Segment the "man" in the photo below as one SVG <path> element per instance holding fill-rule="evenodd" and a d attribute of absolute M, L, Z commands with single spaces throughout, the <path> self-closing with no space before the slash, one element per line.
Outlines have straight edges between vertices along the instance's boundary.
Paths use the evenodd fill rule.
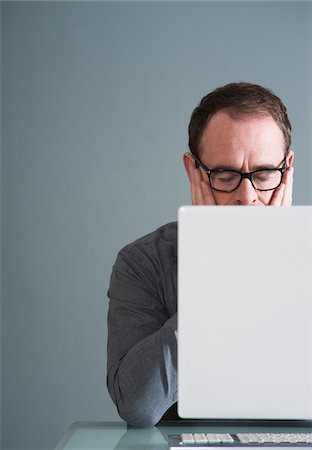
<path fill-rule="evenodd" d="M 171 223 L 136 241 L 120 251 L 113 269 L 109 291 L 110 303 L 108 319 L 108 389 L 121 417 L 131 426 L 153 426 L 162 418 L 176 418 L 177 384 L 177 320 L 176 281 L 177 223 Z M 184 165 L 191 185 L 192 205 L 281 205 L 290 206 L 292 201 L 293 153 L 290 149 L 291 139 L 291 127 L 285 106 L 272 92 L 260 86 L 247 83 L 232 83 L 215 90 L 202 99 L 192 115 L 189 127 L 189 147 L 191 152 L 183 155 Z"/>

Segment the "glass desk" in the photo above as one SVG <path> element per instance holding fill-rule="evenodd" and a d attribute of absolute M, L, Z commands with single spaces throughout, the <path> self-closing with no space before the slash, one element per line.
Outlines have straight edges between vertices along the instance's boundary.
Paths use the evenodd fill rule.
<path fill-rule="evenodd" d="M 80 422 L 72 424 L 68 431 L 59 442 L 55 449 L 72 450 L 91 450 L 95 449 L 110 450 L 168 450 L 167 437 L 170 434 L 180 434 L 186 432 L 224 433 L 253 432 L 301 432 L 312 433 L 312 422 L 266 422 L 258 423 L 252 422 L 197 421 L 180 421 L 178 422 L 164 422 L 157 425 L 157 427 L 142 429 L 129 427 L 123 422 Z"/>

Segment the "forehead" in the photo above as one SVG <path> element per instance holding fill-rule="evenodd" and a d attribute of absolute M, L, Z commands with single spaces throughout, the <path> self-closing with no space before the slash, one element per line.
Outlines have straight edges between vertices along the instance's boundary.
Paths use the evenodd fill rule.
<path fill-rule="evenodd" d="M 220 111 L 211 117 L 203 133 L 200 143 L 199 155 L 204 162 L 212 164 L 232 164 L 236 166 L 242 165 L 246 162 L 253 164 L 262 164 L 273 163 L 277 164 L 284 158 L 284 141 L 282 132 L 274 120 L 271 116 L 242 117 L 233 119 L 226 111 Z"/>

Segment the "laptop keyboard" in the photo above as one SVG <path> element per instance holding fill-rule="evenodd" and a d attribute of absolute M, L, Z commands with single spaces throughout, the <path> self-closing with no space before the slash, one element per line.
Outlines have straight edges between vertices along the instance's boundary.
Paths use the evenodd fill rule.
<path fill-rule="evenodd" d="M 209 447 L 291 447 L 312 447 L 312 433 L 240 433 L 234 434 L 226 433 L 222 434 L 204 433 L 184 433 L 180 435 L 169 435 L 169 448 L 173 450 L 176 449 L 206 449 Z"/>

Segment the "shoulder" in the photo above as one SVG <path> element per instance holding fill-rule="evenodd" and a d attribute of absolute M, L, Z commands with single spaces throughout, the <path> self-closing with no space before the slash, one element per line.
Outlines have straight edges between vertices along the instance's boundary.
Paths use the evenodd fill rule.
<path fill-rule="evenodd" d="M 176 288 L 177 266 L 177 222 L 167 224 L 144 236 L 127 245 L 121 249 L 114 264 L 110 282 L 109 294 L 110 298 L 125 298 L 130 299 L 133 304 L 140 302 L 144 304 L 150 303 L 152 297 L 156 302 L 150 304 L 157 305 L 163 311 L 164 305 L 169 317 L 176 312 Z"/>
<path fill-rule="evenodd" d="M 169 245 L 176 244 L 177 240 L 177 222 L 172 222 L 158 228 L 152 232 L 144 236 L 125 246 L 123 250 L 131 250 L 131 249 L 143 246 L 147 246 L 151 247 L 155 245 L 162 245 L 166 246 Z"/>
<path fill-rule="evenodd" d="M 176 259 L 177 249 L 177 222 L 172 222 L 158 228 L 152 232 L 138 239 L 122 248 L 119 253 L 119 258 L 124 259 L 132 258 L 138 261 L 145 262 L 152 260 L 158 260 L 160 263 L 164 258 L 165 260 L 172 259 L 170 260 Z"/>

